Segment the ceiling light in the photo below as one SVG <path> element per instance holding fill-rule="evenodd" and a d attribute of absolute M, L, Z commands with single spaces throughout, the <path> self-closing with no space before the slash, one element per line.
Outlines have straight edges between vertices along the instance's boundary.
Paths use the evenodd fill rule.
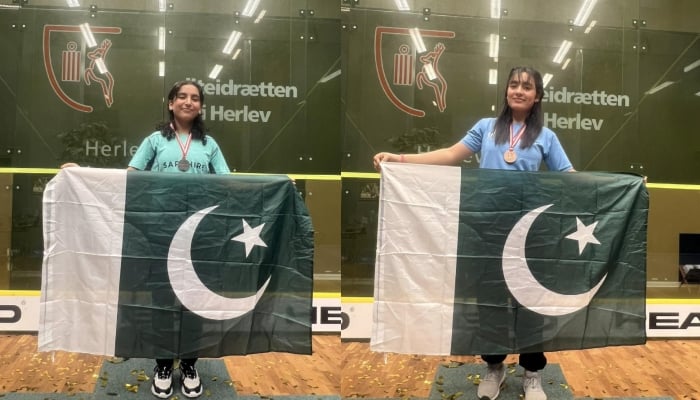
<path fill-rule="evenodd" d="M 686 73 L 700 66 L 700 59 L 688 65 L 683 68 L 683 72 Z"/>
<path fill-rule="evenodd" d="M 673 84 L 675 82 L 671 81 L 666 81 L 656 86 L 645 92 L 645 94 L 651 95 Z"/>
<path fill-rule="evenodd" d="M 579 26 L 583 26 L 586 22 L 592 11 L 597 1 L 598 0 L 585 0 L 574 21 L 574 25 Z"/>
<path fill-rule="evenodd" d="M 437 78 L 437 75 L 432 64 L 424 64 L 423 69 L 427 76 L 430 81 L 431 79 L 431 81 Z"/>
<path fill-rule="evenodd" d="M 256 24 L 260 22 L 265 15 L 266 14 L 266 10 L 264 9 L 260 11 L 260 12 L 254 21 Z"/>
<path fill-rule="evenodd" d="M 567 58 L 564 62 L 561 68 L 563 70 L 565 70 L 568 66 L 571 60 L 571 58 Z"/>
<path fill-rule="evenodd" d="M 165 76 L 165 62 L 160 60 L 158 65 L 159 69 L 158 76 L 161 77 Z"/>
<path fill-rule="evenodd" d="M 560 46 L 553 60 L 554 63 L 560 64 L 570 49 L 572 45 L 572 41 L 564 40 Z"/>
<path fill-rule="evenodd" d="M 591 22 L 586 29 L 585 28 L 584 34 L 589 34 L 592 29 L 596 26 L 597 22 L 597 20 L 592 20 Z"/>
<path fill-rule="evenodd" d="M 211 79 L 216 79 L 218 76 L 223 67 L 222 65 L 216 64 L 208 76 Z"/>
<path fill-rule="evenodd" d="M 418 28 L 411 28 L 410 30 L 409 28 L 409 33 L 414 45 L 415 49 L 417 53 L 422 53 L 426 51 L 426 48 L 419 30 Z"/>
<path fill-rule="evenodd" d="M 496 59 L 498 56 L 499 52 L 499 48 L 500 36 L 497 34 L 490 34 L 489 39 L 489 57 Z"/>
<path fill-rule="evenodd" d="M 543 77 L 543 87 L 546 87 L 549 83 L 553 77 L 553 75 L 548 73 L 545 73 Z"/>
<path fill-rule="evenodd" d="M 489 69 L 489 84 L 492 85 L 496 85 L 497 83 L 498 77 L 498 73 L 497 69 Z"/>
<path fill-rule="evenodd" d="M 248 0 L 241 14 L 242 15 L 248 17 L 249 17 L 253 16 L 258 6 L 259 6 L 260 0 Z"/>
<path fill-rule="evenodd" d="M 225 46 L 222 51 L 223 53 L 227 54 L 231 54 L 233 50 L 233 49 L 239 40 L 242 34 L 241 32 L 233 30 Z"/>
<path fill-rule="evenodd" d="M 331 80 L 336 77 L 341 75 L 341 69 L 339 69 L 329 74 L 324 76 L 317 82 L 321 83 L 325 83 Z"/>
<path fill-rule="evenodd" d="M 501 14 L 501 0 L 491 0 L 490 5 L 490 14 L 491 18 L 497 19 L 500 18 Z"/>
<path fill-rule="evenodd" d="M 403 11 L 410 10 L 410 8 L 406 0 L 394 0 L 395 3 L 398 10 Z"/>
<path fill-rule="evenodd" d="M 165 27 L 159 27 L 158 30 L 158 49 L 161 50 L 165 50 Z"/>
<path fill-rule="evenodd" d="M 91 48 L 97 46 L 96 41 L 88 23 L 84 23 L 79 25 L 82 34 L 85 40 L 88 47 Z"/>
<path fill-rule="evenodd" d="M 94 60 L 99 72 L 102 74 L 104 74 L 108 71 L 103 59 L 101 58 L 97 58 Z"/>

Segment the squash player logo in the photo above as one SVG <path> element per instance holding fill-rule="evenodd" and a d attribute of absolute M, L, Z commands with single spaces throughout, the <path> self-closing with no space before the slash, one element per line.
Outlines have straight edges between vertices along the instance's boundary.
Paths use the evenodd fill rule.
<path fill-rule="evenodd" d="M 102 35 L 114 35 L 121 34 L 121 27 L 93 27 L 69 25 L 45 25 L 43 33 L 43 59 L 48 80 L 54 92 L 62 102 L 75 110 L 88 113 L 93 111 L 93 105 L 86 104 L 85 95 L 86 91 L 82 84 L 99 87 L 105 105 L 109 108 L 114 103 L 113 92 L 115 80 L 108 66 L 108 55 L 113 42 L 108 37 L 99 42 L 90 40 Z"/>
<path fill-rule="evenodd" d="M 447 46 L 438 40 L 455 38 L 455 33 L 451 31 L 423 30 L 395 27 L 376 27 L 375 32 L 374 48 L 375 56 L 375 65 L 381 88 L 391 103 L 397 108 L 407 114 L 417 117 L 424 117 L 426 112 L 409 104 L 403 99 L 414 98 L 414 85 L 420 90 L 429 91 L 433 98 L 433 103 L 441 113 L 447 108 L 446 97 L 448 85 L 439 69 L 439 61 Z M 393 63 L 391 70 L 391 84 L 385 66 L 385 49 L 394 49 L 391 55 Z M 416 39 L 421 42 L 433 40 L 437 42 L 430 48 L 419 48 Z M 386 56 L 388 65 L 390 57 Z"/>

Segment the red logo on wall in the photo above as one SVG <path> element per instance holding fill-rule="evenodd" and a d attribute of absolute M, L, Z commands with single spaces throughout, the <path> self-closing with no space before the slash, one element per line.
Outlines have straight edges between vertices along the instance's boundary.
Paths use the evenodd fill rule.
<path fill-rule="evenodd" d="M 111 107 L 113 100 L 114 77 L 107 67 L 108 57 L 112 43 L 110 39 L 104 38 L 93 47 L 81 46 L 83 41 L 80 27 L 67 25 L 45 25 L 43 33 L 43 52 L 44 64 L 48 80 L 54 92 L 60 100 L 73 109 L 83 112 L 93 112 L 93 107 L 76 98 L 82 91 L 82 85 L 91 86 L 94 82 L 100 89 L 106 106 Z M 121 34 L 121 27 L 96 27 L 90 27 L 91 34 Z M 101 65 L 105 72 L 99 72 Z"/>
<path fill-rule="evenodd" d="M 375 31 L 374 50 L 377 75 L 382 89 L 388 99 L 400 110 L 412 116 L 425 117 L 425 111 L 407 104 L 407 100 L 397 93 L 408 88 L 412 90 L 414 85 L 420 90 L 431 90 L 435 104 L 441 113 L 447 108 L 446 99 L 448 84 L 440 72 L 439 61 L 446 48 L 440 39 L 450 39 L 456 37 L 453 31 L 417 30 L 421 38 L 426 40 L 426 50 L 420 53 L 416 51 L 415 44 L 411 38 L 410 28 L 388 27 L 377 27 Z M 389 69 L 385 65 L 385 56 L 387 63 L 393 63 Z M 391 74 L 390 79 L 387 75 L 387 69 Z M 387 57 L 385 53 L 391 53 Z"/>

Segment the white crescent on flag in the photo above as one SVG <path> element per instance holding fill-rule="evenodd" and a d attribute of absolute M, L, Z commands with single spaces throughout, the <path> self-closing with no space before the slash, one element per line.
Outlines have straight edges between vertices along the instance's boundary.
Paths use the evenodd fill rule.
<path fill-rule="evenodd" d="M 194 268 L 191 258 L 191 246 L 195 230 L 204 217 L 219 206 L 212 206 L 199 211 L 188 218 L 179 228 L 174 236 L 169 249 L 168 262 L 168 273 L 171 285 L 176 296 L 187 309 L 207 319 L 222 320 L 237 318 L 253 310 L 270 282 L 271 276 L 267 279 L 260 289 L 253 295 L 242 298 L 229 298 L 213 292 L 205 286 L 199 278 Z"/>

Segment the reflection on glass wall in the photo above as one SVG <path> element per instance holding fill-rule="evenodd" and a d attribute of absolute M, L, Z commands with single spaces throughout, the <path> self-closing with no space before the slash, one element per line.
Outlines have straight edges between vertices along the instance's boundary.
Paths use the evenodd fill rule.
<path fill-rule="evenodd" d="M 372 168 L 366 160 L 377 151 L 416 151 L 456 142 L 480 118 L 497 114 L 501 107 L 505 88 L 503 79 L 514 65 L 532 65 L 545 76 L 546 89 L 544 98 L 545 124 L 558 134 L 577 169 L 591 171 L 628 171 L 647 175 L 651 181 L 698 183 L 698 176 L 690 166 L 698 167 L 697 146 L 687 146 L 687 141 L 697 144 L 695 136 L 682 139 L 700 99 L 698 93 L 700 50 L 696 25 L 685 24 L 687 31 L 653 30 L 653 25 L 668 29 L 674 11 L 663 2 L 645 16 L 636 1 L 608 2 L 550 1 L 538 2 L 537 11 L 527 3 L 475 2 L 432 2 L 431 7 L 403 10 L 389 2 L 365 1 L 359 6 L 348 6 L 343 14 L 343 54 L 347 65 L 344 98 L 344 152 L 353 155 L 345 158 L 344 169 L 365 171 Z M 699 15 L 700 4 L 679 1 L 686 11 Z"/>
<path fill-rule="evenodd" d="M 597 0 L 542 0 L 535 3 L 511 1 L 261 0 L 254 9 L 244 0 L 97 1 L 33 0 L 26 2 L 0 0 L 0 105 L 5 112 L 0 113 L 0 168 L 13 168 L 0 172 L 0 263 L 11 265 L 16 274 L 0 273 L 1 287 L 38 288 L 41 254 L 41 187 L 52 173 L 27 168 L 55 168 L 66 160 L 92 166 L 123 168 L 143 138 L 166 116 L 165 92 L 176 80 L 197 80 L 205 86 L 204 121 L 219 144 L 233 170 L 244 172 L 299 174 L 299 186 L 320 226 L 317 242 L 318 274 L 334 275 L 343 265 L 343 292 L 353 296 L 371 296 L 376 233 L 376 177 L 339 178 L 342 173 L 372 173 L 371 156 L 380 151 L 421 152 L 453 144 L 480 118 L 496 115 L 502 106 L 505 76 L 514 65 L 533 65 L 546 76 L 545 123 L 557 133 L 577 170 L 634 172 L 648 176 L 650 182 L 700 184 L 700 138 L 694 132 L 694 115 L 700 107 L 700 42 L 698 38 L 699 3 L 694 0 Z M 316 175 L 333 175 L 332 183 L 310 184 Z M 464 162 L 466 167 L 477 167 L 478 156 Z M 312 189 L 321 195 L 309 200 Z"/>
<path fill-rule="evenodd" d="M 232 171 L 243 172 L 298 174 L 300 190 L 304 190 L 315 175 L 340 174 L 340 49 L 339 6 L 323 0 L 248 1 L 244 0 L 172 1 L 94 1 L 36 0 L 21 2 L 1 0 L 0 15 L 0 104 L 6 112 L 0 115 L 4 133 L 0 137 L 0 167 L 12 168 L 4 171 L 2 212 L 5 217 L 0 220 L 0 249 L 10 273 L 0 275 L 0 289 L 39 289 L 42 248 L 41 201 L 43 186 L 57 167 L 68 160 L 85 166 L 125 168 L 141 141 L 168 117 L 165 96 L 175 81 L 194 80 L 204 86 L 203 118 L 211 136 L 217 140 Z M 318 276 L 332 276 L 324 290 L 339 291 L 339 240 L 337 223 L 324 225 L 324 251 L 317 253 Z M 26 173 L 31 167 L 50 174 Z M 312 217 L 320 206 L 309 205 Z"/>
<path fill-rule="evenodd" d="M 142 139 L 165 117 L 164 93 L 177 80 L 195 80 L 205 87 L 205 103 L 202 111 L 203 119 L 224 150 L 226 158 L 236 171 L 326 173 L 338 173 L 337 154 L 326 150 L 339 147 L 340 135 L 331 128 L 339 126 L 339 79 L 334 79 L 333 73 L 340 70 L 338 12 L 314 7 L 319 3 L 310 1 L 258 2 L 256 9 L 244 9 L 246 1 L 208 1 L 194 7 L 186 2 L 167 2 L 164 11 L 154 8 L 132 9 L 127 2 L 107 2 L 70 8 L 63 0 L 2 9 L 2 53 L 16 55 L 3 62 L 3 80 L 13 86 L 4 88 L 3 100 L 15 113 L 2 115 L 3 125 L 13 128 L 3 144 L 12 150 L 4 164 L 16 167 L 54 167 L 62 161 L 74 161 L 97 166 L 124 167 Z"/>
<path fill-rule="evenodd" d="M 343 1 L 341 17 L 343 70 L 343 171 L 372 172 L 371 156 L 380 151 L 399 153 L 421 152 L 454 144 L 481 118 L 497 116 L 504 102 L 505 80 L 512 66 L 525 65 L 536 67 L 544 76 L 545 90 L 543 102 L 545 125 L 556 132 L 577 170 L 627 172 L 647 175 L 650 182 L 700 184 L 700 139 L 693 132 L 695 110 L 700 109 L 700 46 L 699 33 L 700 3 L 691 1 L 565 1 L 511 2 L 490 0 L 472 1 L 365 1 Z M 377 232 L 371 213 L 376 210 L 376 200 L 370 207 L 361 195 L 362 180 L 343 182 L 342 248 L 343 258 L 343 294 L 372 297 L 374 239 L 362 232 Z M 478 167 L 478 157 L 464 161 L 466 167 Z"/>

